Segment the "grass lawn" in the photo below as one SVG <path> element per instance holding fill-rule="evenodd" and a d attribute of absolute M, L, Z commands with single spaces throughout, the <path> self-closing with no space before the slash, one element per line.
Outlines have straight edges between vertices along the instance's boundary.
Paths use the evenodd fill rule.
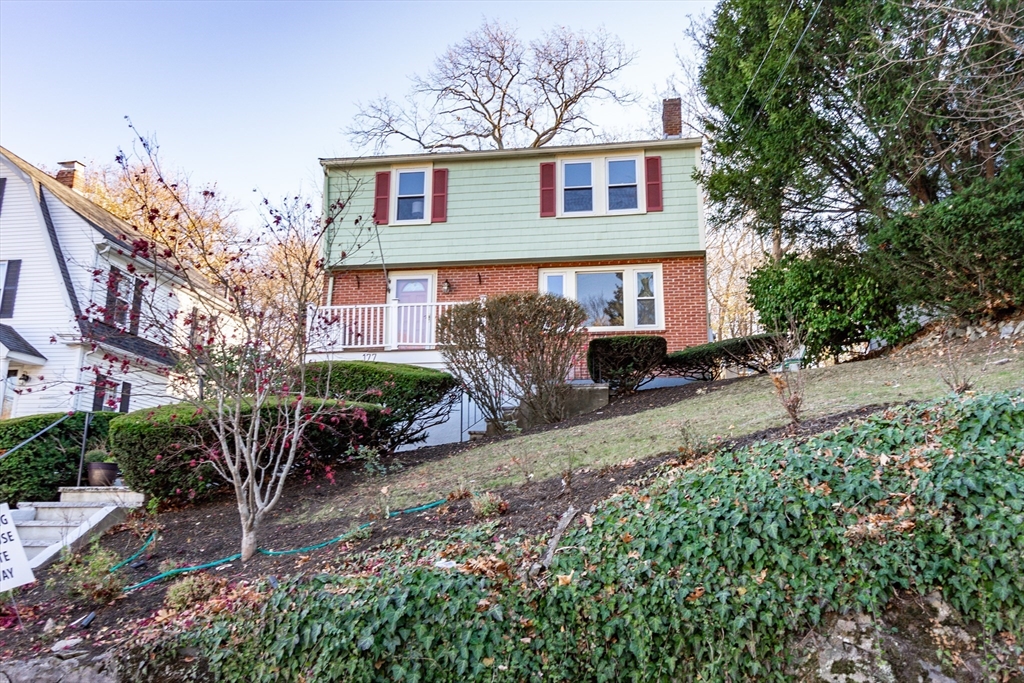
<path fill-rule="evenodd" d="M 430 462 L 366 482 L 340 493 L 333 501 L 293 513 L 287 521 L 323 520 L 350 516 L 379 505 L 382 487 L 387 487 L 387 501 L 392 510 L 442 498 L 462 484 L 479 491 L 525 482 L 525 472 L 532 472 L 535 481 L 557 476 L 567 469 L 594 468 L 647 458 L 676 449 L 689 438 L 712 439 L 738 437 L 788 423 L 767 376 L 756 376 L 668 406 L 573 427 L 527 435 L 483 445 L 442 460 Z M 808 418 L 837 414 L 868 405 L 930 400 L 950 393 L 939 375 L 946 366 L 931 347 L 903 351 L 881 358 L 808 370 L 804 414 Z M 1023 344 L 995 343 L 982 339 L 972 345 L 962 362 L 978 391 L 995 391 L 1024 386 Z"/>

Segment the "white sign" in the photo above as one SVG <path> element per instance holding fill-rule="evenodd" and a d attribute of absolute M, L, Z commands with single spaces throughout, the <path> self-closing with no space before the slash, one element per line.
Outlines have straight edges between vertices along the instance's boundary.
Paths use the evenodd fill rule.
<path fill-rule="evenodd" d="M 0 503 L 0 592 L 7 591 L 19 586 L 34 582 L 35 578 L 29 564 L 7 503 Z"/>

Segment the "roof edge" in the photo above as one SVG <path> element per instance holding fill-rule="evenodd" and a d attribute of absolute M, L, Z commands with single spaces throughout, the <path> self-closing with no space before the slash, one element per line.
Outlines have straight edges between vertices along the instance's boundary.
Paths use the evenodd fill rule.
<path fill-rule="evenodd" d="M 420 161 L 427 159 L 440 160 L 476 160 L 509 157 L 539 157 L 583 151 L 617 151 L 644 148 L 701 148 L 702 138 L 692 137 L 593 144 L 553 146 L 492 150 L 452 152 L 424 152 L 413 154 L 328 158 L 319 158 L 321 166 L 325 169 L 340 167 L 357 167 Z"/>

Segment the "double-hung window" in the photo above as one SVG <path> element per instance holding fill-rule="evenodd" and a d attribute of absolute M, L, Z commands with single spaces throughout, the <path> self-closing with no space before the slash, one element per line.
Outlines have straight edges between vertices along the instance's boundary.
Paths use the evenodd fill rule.
<path fill-rule="evenodd" d="M 591 161 L 583 162 L 568 162 L 563 165 L 563 211 L 567 213 L 590 212 L 594 211 L 593 182 L 593 169 Z"/>
<path fill-rule="evenodd" d="M 397 208 L 396 215 L 397 221 L 423 221 L 426 216 L 426 170 L 398 170 L 397 175 Z"/>
<path fill-rule="evenodd" d="M 638 209 L 637 159 L 614 159 L 607 162 L 608 194 L 608 201 L 607 206 L 609 212 L 634 210 Z"/>
<path fill-rule="evenodd" d="M 636 266 L 616 266 L 587 268 L 541 269 L 539 287 L 542 292 L 566 297 L 578 301 L 587 313 L 587 326 L 593 330 L 635 330 L 664 328 L 660 264 Z"/>

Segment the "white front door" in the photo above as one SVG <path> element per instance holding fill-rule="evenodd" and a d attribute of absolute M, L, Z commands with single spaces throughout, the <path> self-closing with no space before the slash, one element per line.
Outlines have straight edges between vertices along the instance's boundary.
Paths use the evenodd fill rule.
<path fill-rule="evenodd" d="M 397 275 L 392 278 L 392 293 L 395 310 L 395 344 L 400 347 L 419 347 L 432 345 L 434 340 L 434 277 L 430 274 L 417 274 L 413 275 Z"/>

